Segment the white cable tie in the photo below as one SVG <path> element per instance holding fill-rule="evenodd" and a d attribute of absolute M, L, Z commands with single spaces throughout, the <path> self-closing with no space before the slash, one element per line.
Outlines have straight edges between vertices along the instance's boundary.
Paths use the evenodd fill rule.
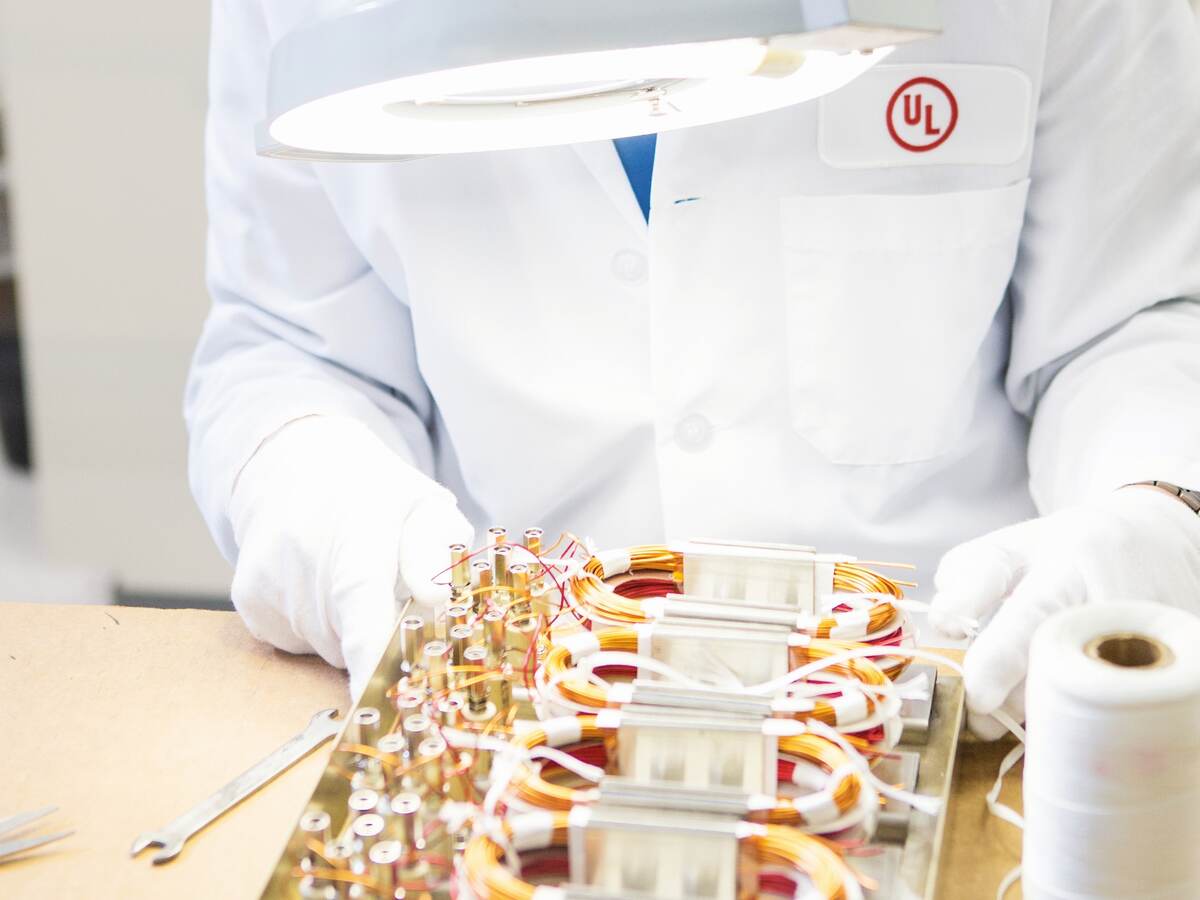
<path fill-rule="evenodd" d="M 805 680 L 814 674 L 832 666 L 841 665 L 857 659 L 894 656 L 933 662 L 947 667 L 959 674 L 963 674 L 962 666 L 954 660 L 946 656 L 915 648 L 885 647 L 869 645 L 844 651 L 806 664 L 770 681 L 748 687 L 746 692 L 762 695 L 772 695 L 785 688 L 793 682 Z"/>
<path fill-rule="evenodd" d="M 541 746 L 532 748 L 529 752 L 529 756 L 533 758 L 541 758 L 552 762 L 588 781 L 595 783 L 600 781 L 606 773 L 603 768 L 586 763 L 568 754 L 554 748 Z"/>
<path fill-rule="evenodd" d="M 620 548 L 601 552 L 594 554 L 601 562 L 603 578 L 610 578 L 629 573 L 632 567 L 631 548 Z"/>
<path fill-rule="evenodd" d="M 564 636 L 564 638 L 557 643 L 566 650 L 573 661 L 578 664 L 583 659 L 600 650 L 600 644 L 599 637 L 591 631 L 583 630 Z"/>
<path fill-rule="evenodd" d="M 641 609 L 643 614 L 647 619 L 656 620 L 663 618 L 667 612 L 669 603 L 669 599 L 664 597 L 651 597 L 643 600 L 641 604 Z"/>
<path fill-rule="evenodd" d="M 838 726 L 861 722 L 867 718 L 870 712 L 866 696 L 862 692 L 855 691 L 834 699 L 830 703 L 835 713 Z"/>
<path fill-rule="evenodd" d="M 845 639 L 866 634 L 869 626 L 869 612 L 865 610 L 856 610 L 851 612 L 836 614 L 834 618 L 837 624 L 830 628 L 829 635 L 830 639 Z"/>
<path fill-rule="evenodd" d="M 550 747 L 560 747 L 580 742 L 582 736 L 582 725 L 580 719 L 575 716 L 565 716 L 542 721 L 541 727 L 546 736 L 546 745 Z"/>
<path fill-rule="evenodd" d="M 735 826 L 735 835 L 738 840 L 745 840 L 751 837 L 764 837 L 769 833 L 767 827 L 762 824 L 745 821 L 738 821 Z"/>
<path fill-rule="evenodd" d="M 814 712 L 816 706 L 815 701 L 808 699 L 804 699 L 785 697 L 774 700 L 771 707 L 773 712 L 799 714 Z"/>
<path fill-rule="evenodd" d="M 814 828 L 826 827 L 835 822 L 842 816 L 832 793 L 829 789 L 822 789 L 816 792 L 798 796 L 791 800 L 792 807 L 803 817 L 805 824 Z"/>
<path fill-rule="evenodd" d="M 776 796 L 767 794 L 750 794 L 745 805 L 748 812 L 761 812 L 773 810 L 779 805 L 779 800 Z"/>
<path fill-rule="evenodd" d="M 903 790 L 886 783 L 875 774 L 861 754 L 835 730 L 819 722 L 809 723 L 814 732 L 830 739 L 844 751 L 863 777 L 873 785 L 877 791 L 887 797 L 906 804 L 928 815 L 935 816 L 939 813 L 943 805 L 940 798 Z"/>
<path fill-rule="evenodd" d="M 710 690 L 712 686 L 692 678 L 672 667 L 658 660 L 648 656 L 621 651 L 601 651 L 590 656 L 584 661 L 588 669 L 616 666 L 637 668 L 639 672 L 646 671 L 659 675 L 671 682 L 690 688 L 700 690 Z M 556 681 L 561 680 L 565 672 L 555 676 Z"/>
<path fill-rule="evenodd" d="M 1021 879 L 1022 871 L 1021 864 L 1013 868 L 1005 875 L 997 889 L 996 900 L 1004 900 L 1010 889 Z"/>
<path fill-rule="evenodd" d="M 604 709 L 597 712 L 595 718 L 597 727 L 604 730 L 615 730 L 619 729 L 623 715 L 619 709 Z"/>
<path fill-rule="evenodd" d="M 1024 744 L 1017 744 L 1006 755 L 1000 765 L 997 776 L 991 788 L 986 795 L 987 808 L 992 815 L 1020 829 L 1024 830 L 1024 819 L 1020 814 L 999 800 L 1005 777 L 1008 773 L 1024 755 Z"/>
<path fill-rule="evenodd" d="M 546 810 L 512 817 L 508 820 L 512 844 L 518 852 L 545 849 L 552 845 L 554 830 L 554 814 Z"/>
<path fill-rule="evenodd" d="M 613 683 L 609 689 L 607 699 L 609 703 L 617 706 L 621 706 L 634 702 L 635 688 L 633 683 L 621 682 L 619 683 Z"/>

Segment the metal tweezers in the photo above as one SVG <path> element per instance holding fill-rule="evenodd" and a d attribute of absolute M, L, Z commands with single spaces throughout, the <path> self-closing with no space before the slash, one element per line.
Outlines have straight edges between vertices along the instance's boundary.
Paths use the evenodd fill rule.
<path fill-rule="evenodd" d="M 73 829 L 48 835 L 14 839 L 0 842 L 0 863 L 9 861 L 10 857 L 61 839 L 74 833 Z M 57 806 L 48 806 L 31 812 L 21 813 L 0 821 L 0 836 L 21 830 L 31 823 L 56 811 Z"/>

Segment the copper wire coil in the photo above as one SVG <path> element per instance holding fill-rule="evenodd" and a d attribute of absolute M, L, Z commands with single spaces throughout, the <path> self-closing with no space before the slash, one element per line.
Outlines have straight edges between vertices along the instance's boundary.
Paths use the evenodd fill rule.
<path fill-rule="evenodd" d="M 759 864 L 783 866 L 797 870 L 808 877 L 817 893 L 828 900 L 845 900 L 845 882 L 857 878 L 837 851 L 826 842 L 788 827 L 779 825 L 766 825 L 764 834 L 752 835 L 745 839 L 756 852 Z"/>
<path fill-rule="evenodd" d="M 870 659 L 859 658 L 831 665 L 824 670 L 836 676 L 857 681 L 866 685 L 880 686 L 889 683 L 888 675 Z M 864 646 L 852 642 L 814 640 L 803 646 L 789 648 L 789 665 L 794 668 Z M 558 683 L 557 687 L 564 697 L 578 704 L 596 709 L 603 709 L 609 707 L 609 698 L 602 688 L 583 680 L 568 679 Z M 610 629 L 595 633 L 601 651 L 637 652 L 638 638 L 636 631 L 624 629 Z M 569 650 L 561 645 L 552 645 L 543 663 L 546 678 L 553 678 L 569 669 L 574 661 Z M 836 708 L 826 700 L 815 698 L 813 711 L 796 715 L 801 720 L 816 720 L 830 726 L 838 725 Z M 868 695 L 866 701 L 868 715 L 873 714 L 876 707 L 874 699 Z"/>
<path fill-rule="evenodd" d="M 626 624 L 640 624 L 647 621 L 640 600 L 620 595 L 605 583 L 606 574 L 601 557 L 592 556 L 579 574 L 570 579 L 569 588 L 584 612 L 593 612 L 602 620 Z M 853 563 L 836 563 L 834 569 L 833 585 L 835 593 L 858 593 L 883 594 L 903 600 L 903 591 L 897 583 L 869 568 Z M 674 582 L 684 591 L 682 556 L 661 545 L 644 545 L 631 548 L 629 573 L 661 572 L 669 574 Z M 867 633 L 874 634 L 886 630 L 900 621 L 900 611 L 896 605 L 885 600 L 873 605 L 869 613 Z M 814 637 L 828 638 L 841 623 L 835 614 L 821 619 L 815 628 L 808 632 Z"/>
<path fill-rule="evenodd" d="M 890 658 L 884 659 L 854 659 L 844 663 L 831 665 L 826 670 L 837 676 L 853 678 L 868 684 L 877 685 L 889 681 L 893 681 L 906 670 L 910 662 L 907 658 Z M 789 647 L 789 669 L 795 669 L 815 661 L 872 645 L 859 642 L 823 639 L 812 641 L 807 645 Z M 884 681 L 878 680 L 881 675 Z"/>
<path fill-rule="evenodd" d="M 812 883 L 818 895 L 827 900 L 845 900 L 845 882 L 856 877 L 838 853 L 828 843 L 785 826 L 765 825 L 760 832 L 742 840 L 754 852 L 760 864 L 783 866 L 794 870 Z M 490 835 L 476 833 L 467 844 L 463 860 L 469 884 L 480 900 L 533 900 L 536 887 L 510 872 L 503 863 L 504 849 Z M 558 812 L 553 814 L 553 828 L 550 847 L 565 847 L 568 839 L 568 812 Z M 511 839 L 511 828 L 507 823 L 502 826 Z"/>
<path fill-rule="evenodd" d="M 468 843 L 464 852 L 463 862 L 471 888 L 481 900 L 532 900 L 536 887 L 513 874 L 503 865 L 504 849 L 490 836 L 477 834 Z M 553 830 L 550 847 L 566 847 L 568 832 L 568 813 L 556 812 L 553 817 Z M 505 822 L 503 826 L 507 835 L 511 837 L 511 828 Z"/>
<path fill-rule="evenodd" d="M 848 767 L 850 760 L 845 751 L 829 740 L 818 735 L 805 734 L 780 738 L 778 748 L 781 754 L 802 759 L 815 765 L 830 776 L 836 771 Z M 852 810 L 858 802 L 862 791 L 862 780 L 856 772 L 846 772 L 833 791 L 833 800 L 840 813 L 844 815 Z M 787 802 L 782 802 L 768 814 L 768 821 L 777 824 L 807 824 L 801 814 Z"/>
<path fill-rule="evenodd" d="M 608 705 L 607 693 L 599 687 L 582 680 L 568 680 L 560 683 L 557 687 L 565 697 L 581 705 L 597 709 L 605 709 Z M 638 640 L 636 632 L 626 629 L 611 629 L 595 633 L 601 651 L 618 651 L 636 653 L 638 648 Z M 574 661 L 569 650 L 561 645 L 552 645 L 543 662 L 543 668 L 548 678 L 570 669 Z"/>
<path fill-rule="evenodd" d="M 574 788 L 549 781 L 533 766 L 526 764 L 513 776 L 512 789 L 521 800 L 540 809 L 551 811 L 568 811 L 574 806 L 593 802 L 596 793 L 593 788 Z M 828 775 L 847 768 L 850 761 L 844 750 L 820 735 L 806 734 L 780 738 L 779 753 L 811 763 Z M 858 773 L 847 771 L 832 792 L 835 805 L 841 815 L 849 813 L 858 802 L 863 787 Z M 768 813 L 768 821 L 779 824 L 807 825 L 806 820 L 787 799 L 781 797 L 777 806 Z M 578 719 L 581 739 L 574 746 L 610 739 L 613 733 L 597 727 L 595 717 L 582 716 Z M 527 750 L 547 743 L 546 731 L 538 727 L 514 739 L 514 745 Z"/>
<path fill-rule="evenodd" d="M 511 788 L 518 797 L 528 803 L 541 809 L 556 811 L 568 811 L 574 806 L 591 802 L 595 796 L 595 788 L 574 788 L 549 781 L 533 766 L 527 763 L 519 768 L 512 778 Z M 581 716 L 578 720 L 581 730 L 580 743 L 603 740 L 608 732 L 597 727 L 595 717 Z M 536 728 L 514 739 L 514 746 L 526 749 L 547 745 L 547 735 L 544 729 Z"/>

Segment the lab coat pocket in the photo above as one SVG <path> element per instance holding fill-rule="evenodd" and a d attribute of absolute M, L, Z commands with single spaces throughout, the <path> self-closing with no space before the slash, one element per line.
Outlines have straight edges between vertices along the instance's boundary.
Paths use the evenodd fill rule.
<path fill-rule="evenodd" d="M 942 454 L 967 430 L 982 375 L 978 354 L 1005 293 L 1015 260 L 1028 186 L 1027 180 L 999 189 L 917 195 L 789 196 L 782 200 L 782 232 L 790 409 L 797 432 L 834 464 L 881 465 L 922 461 Z"/>

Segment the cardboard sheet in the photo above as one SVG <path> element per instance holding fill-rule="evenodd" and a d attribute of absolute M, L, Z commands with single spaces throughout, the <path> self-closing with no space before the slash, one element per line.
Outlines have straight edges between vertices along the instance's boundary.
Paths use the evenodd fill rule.
<path fill-rule="evenodd" d="M 38 827 L 41 834 L 73 827 L 78 833 L 18 862 L 0 865 L 0 896 L 7 898 L 255 898 L 262 888 L 325 762 L 328 744 L 188 842 L 179 858 L 160 867 L 151 864 L 152 849 L 131 860 L 127 850 L 138 833 L 168 823 L 301 730 L 317 710 L 335 705 L 344 714 L 349 702 L 344 676 L 317 659 L 284 655 L 253 640 L 235 614 L 108 607 L 0 605 L 0 817 L 54 803 L 61 809 Z"/>
<path fill-rule="evenodd" d="M 328 744 L 192 839 L 174 862 L 153 867 L 150 850 L 133 860 L 127 848 L 138 833 L 166 824 L 301 730 L 315 711 L 335 705 L 344 713 L 349 704 L 344 675 L 315 658 L 288 656 L 256 642 L 233 613 L 75 606 L 0 605 L 0 817 L 54 803 L 61 810 L 38 827 L 46 832 L 75 827 L 78 833 L 19 862 L 0 865 L 0 896 L 10 900 L 56 897 L 133 900 L 144 898 L 257 898 L 323 767 Z M 992 897 L 1001 878 L 1019 859 L 1020 833 L 987 815 L 983 799 L 1007 745 L 962 744 L 944 857 L 943 898 L 961 900 Z M 1019 771 L 1010 776 L 1006 800 L 1019 793 Z"/>

